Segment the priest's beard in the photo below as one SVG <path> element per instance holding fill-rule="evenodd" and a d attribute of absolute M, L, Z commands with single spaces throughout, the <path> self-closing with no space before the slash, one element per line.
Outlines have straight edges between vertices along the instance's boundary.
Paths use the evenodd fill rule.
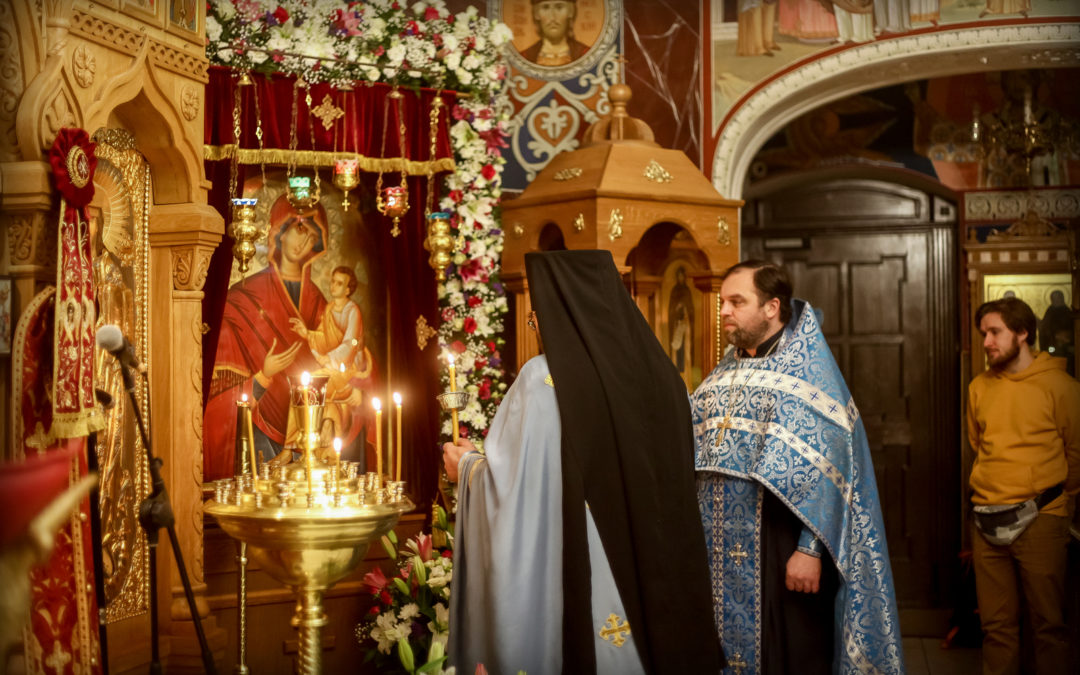
<path fill-rule="evenodd" d="M 1020 346 L 1020 340 L 1014 337 L 1010 346 L 1005 350 L 996 356 L 988 359 L 988 363 L 991 368 L 1000 371 L 1005 371 L 1018 358 Z"/>
<path fill-rule="evenodd" d="M 749 326 L 737 326 L 728 332 L 727 336 L 729 342 L 737 348 L 745 350 L 755 349 L 768 336 L 769 324 L 767 319 L 762 318 L 759 322 Z"/>

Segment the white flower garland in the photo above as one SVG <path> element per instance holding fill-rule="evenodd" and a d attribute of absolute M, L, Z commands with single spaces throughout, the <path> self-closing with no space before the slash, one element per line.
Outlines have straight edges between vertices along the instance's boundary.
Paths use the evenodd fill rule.
<path fill-rule="evenodd" d="M 475 397 L 459 417 L 465 435 L 481 440 L 506 389 L 500 352 L 507 302 L 499 277 L 503 237 L 497 210 L 508 130 L 503 47 L 513 35 L 506 25 L 483 18 L 473 6 L 454 16 L 441 0 L 431 0 L 410 5 L 389 0 L 343 3 L 338 0 L 211 0 L 206 18 L 207 54 L 212 63 L 261 72 L 282 72 L 302 77 L 309 82 L 328 82 L 339 85 L 357 81 L 390 82 L 458 91 L 471 95 L 452 107 L 450 135 L 457 170 L 446 179 L 448 191 L 439 206 L 450 213 L 455 238 L 463 244 L 454 254 L 447 281 L 438 287 L 442 321 L 437 334 L 444 354 L 455 354 L 460 384 Z M 441 430 L 446 437 L 452 433 L 448 419 Z"/>

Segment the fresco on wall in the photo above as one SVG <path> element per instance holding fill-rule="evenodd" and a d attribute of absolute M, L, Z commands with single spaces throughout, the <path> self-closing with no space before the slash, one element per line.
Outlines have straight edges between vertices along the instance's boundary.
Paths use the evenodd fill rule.
<path fill-rule="evenodd" d="M 913 170 L 935 178 L 953 190 L 1027 187 L 1028 168 L 1021 153 L 1007 152 L 1000 144 L 973 142 L 973 121 L 978 118 L 981 136 L 999 141 L 1010 136 L 1001 129 L 1019 130 L 1027 116 L 1056 139 L 1031 160 L 1031 184 L 1037 186 L 1074 184 L 1080 172 L 1080 102 L 1071 92 L 1080 77 L 1080 68 L 988 72 L 929 79 L 880 88 L 833 101 L 803 113 L 766 142 L 755 156 L 748 173 L 751 184 L 788 172 L 855 164 Z"/>
<path fill-rule="evenodd" d="M 510 70 L 508 77 L 512 122 L 503 185 L 507 189 L 523 189 L 556 153 L 577 149 L 586 127 L 611 110 L 605 93 L 620 77 L 618 57 L 622 9 L 618 0 L 490 0 L 489 11 L 491 18 L 504 22 L 512 29 L 514 36 L 507 54 Z"/>
<path fill-rule="evenodd" d="M 809 56 L 851 45 L 886 39 L 907 33 L 931 30 L 957 24 L 986 23 L 998 20 L 1014 22 L 1018 19 L 1080 15 L 1080 3 L 1065 0 L 708 0 L 711 41 L 712 78 L 712 128 L 717 128 L 735 103 L 756 84 Z"/>

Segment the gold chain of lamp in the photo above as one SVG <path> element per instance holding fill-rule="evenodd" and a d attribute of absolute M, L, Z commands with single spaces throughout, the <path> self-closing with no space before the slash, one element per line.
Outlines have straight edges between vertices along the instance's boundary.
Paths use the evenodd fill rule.
<path fill-rule="evenodd" d="M 342 122 L 335 127 L 334 148 L 335 153 L 342 151 L 341 155 L 335 158 L 333 170 L 333 184 L 343 191 L 342 208 L 347 211 L 350 205 L 349 198 L 349 192 L 359 184 L 359 161 L 354 157 L 348 159 L 343 151 L 343 147 L 339 147 L 339 139 L 346 135 L 348 123 L 348 94 L 352 89 L 349 85 L 343 85 L 340 89 L 343 99 Z M 345 145 L 346 141 L 342 139 L 341 146 Z"/>
<path fill-rule="evenodd" d="M 390 101 L 393 100 L 399 123 L 398 127 L 399 135 L 399 146 L 401 153 L 401 178 L 400 185 L 383 188 L 383 174 L 379 173 L 376 186 L 376 206 L 380 213 L 393 219 L 392 237 L 397 237 L 400 233 L 399 223 L 401 218 L 409 209 L 408 192 L 407 184 L 405 139 L 406 129 L 403 115 L 402 104 L 403 96 L 395 85 L 384 101 L 384 120 L 389 119 L 389 113 Z M 379 158 L 385 158 L 385 148 L 386 134 L 384 130 Z"/>
<path fill-rule="evenodd" d="M 440 113 L 444 105 L 440 90 L 433 99 L 429 113 L 430 142 L 429 149 L 429 162 L 425 218 L 427 222 L 427 235 L 424 242 L 424 247 L 429 253 L 429 265 L 435 270 L 437 281 L 445 281 L 445 271 L 451 261 L 451 253 L 454 247 L 450 226 L 450 214 L 442 211 L 436 212 L 432 211 L 435 196 L 434 163 L 437 150 L 438 126 Z"/>
<path fill-rule="evenodd" d="M 302 78 L 297 78 L 293 86 L 292 115 L 290 133 L 290 146 L 289 161 L 287 167 L 287 179 L 288 183 L 287 198 L 295 209 L 308 209 L 318 203 L 321 195 L 320 177 L 317 168 L 314 172 L 314 187 L 310 177 L 296 175 L 296 162 L 298 138 L 298 117 L 299 97 L 298 90 L 302 87 L 306 89 L 305 101 L 310 117 L 311 99 L 310 87 Z M 314 131 L 310 123 L 309 130 L 311 137 L 311 147 L 314 148 Z"/>
<path fill-rule="evenodd" d="M 235 154 L 230 167 L 229 192 L 233 209 L 231 228 L 231 235 L 234 240 L 233 255 L 237 262 L 241 274 L 245 274 L 256 251 L 255 243 L 260 229 L 255 225 L 255 199 L 245 199 L 238 190 L 238 153 Z M 241 76 L 235 89 L 233 109 L 233 134 L 238 149 L 240 145 L 242 110 L 241 96 L 243 88 L 251 85 L 250 78 L 245 71 Z"/>

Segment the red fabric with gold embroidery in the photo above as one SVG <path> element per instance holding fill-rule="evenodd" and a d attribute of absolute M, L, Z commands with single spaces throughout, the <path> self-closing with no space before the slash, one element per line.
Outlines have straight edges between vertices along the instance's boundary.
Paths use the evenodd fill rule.
<path fill-rule="evenodd" d="M 57 189 L 61 194 L 61 217 L 59 227 L 56 287 L 55 355 L 53 366 L 53 416 L 51 434 L 59 438 L 83 437 L 104 427 L 104 418 L 96 404 L 93 388 L 93 372 L 95 341 L 95 316 L 93 269 L 88 218 L 85 208 L 93 197 L 93 175 L 96 167 L 95 146 L 82 129 L 62 129 L 58 134 L 49 154 Z"/>
<path fill-rule="evenodd" d="M 31 575 L 31 624 L 25 635 L 26 672 L 53 675 L 96 675 L 101 672 L 100 643 L 98 631 L 89 518 L 90 499 L 84 499 L 76 512 L 57 534 L 52 555 L 46 565 L 35 569 Z M 17 406 L 14 415 L 15 449 L 18 456 L 33 456 L 40 453 L 69 452 L 75 454 L 69 466 L 66 484 L 73 485 L 87 473 L 86 438 L 58 439 L 52 434 L 53 416 L 51 397 L 54 350 L 54 312 L 55 290 L 50 286 L 33 299 L 20 320 L 13 341 L 13 392 Z"/>

